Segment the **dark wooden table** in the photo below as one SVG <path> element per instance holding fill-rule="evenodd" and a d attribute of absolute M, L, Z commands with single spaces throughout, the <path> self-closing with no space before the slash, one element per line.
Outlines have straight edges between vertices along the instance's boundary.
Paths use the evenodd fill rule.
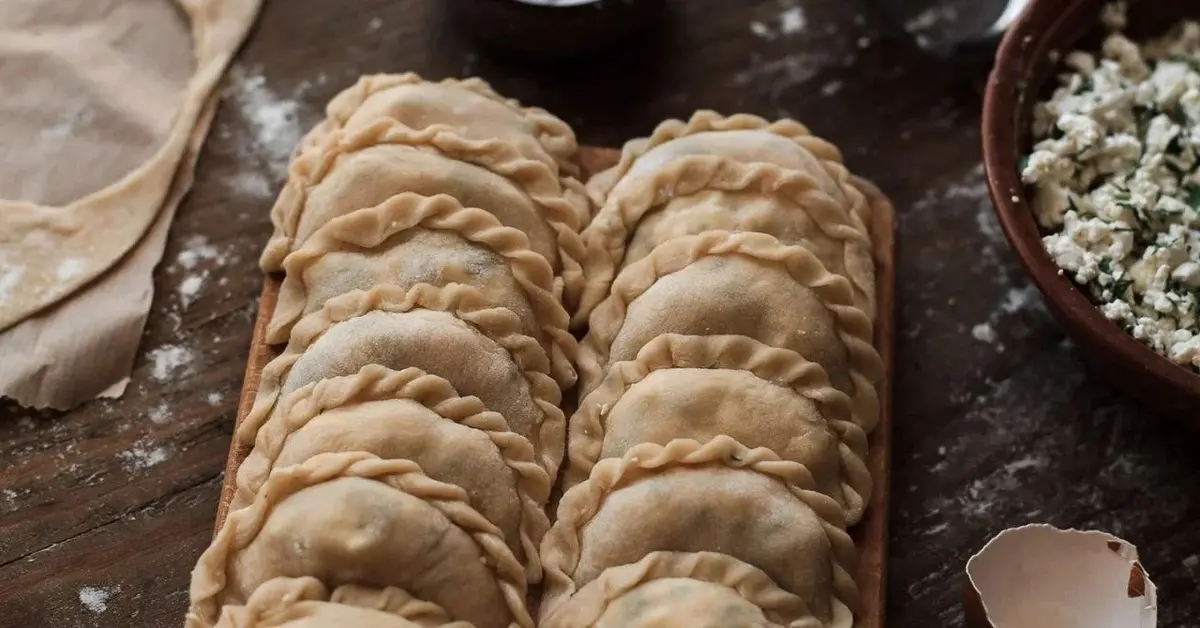
<path fill-rule="evenodd" d="M 0 627 L 179 626 L 186 605 L 190 569 L 209 540 L 261 278 L 256 259 L 270 231 L 268 209 L 284 175 L 286 155 L 301 132 L 319 119 L 323 103 L 362 73 L 413 70 L 429 77 L 482 75 L 504 94 L 546 107 L 572 124 L 584 142 L 609 146 L 648 132 L 657 121 L 703 108 L 797 118 L 842 147 L 849 165 L 890 193 L 900 211 L 898 383 L 891 545 L 890 626 L 961 625 L 960 594 L 964 562 L 1003 527 L 1037 521 L 1110 531 L 1139 545 L 1148 571 L 1160 587 L 1163 626 L 1200 626 L 1200 525 L 1200 466 L 1195 434 L 1138 408 L 1095 377 L 1046 312 L 1007 248 L 985 193 L 978 146 L 979 76 L 930 58 L 861 2 L 688 0 L 674 3 L 675 16 L 663 31 L 589 63 L 549 68 L 493 54 L 453 27 L 441 0 L 360 0 L 354 3 L 296 0 L 269 3 L 226 84 L 225 97 L 199 165 L 196 183 L 175 221 L 163 263 L 157 269 L 154 307 L 130 388 L 122 399 L 93 401 L 71 412 L 35 412 L 0 402 Z M 181 299 L 181 284 L 205 273 L 195 300 Z"/>

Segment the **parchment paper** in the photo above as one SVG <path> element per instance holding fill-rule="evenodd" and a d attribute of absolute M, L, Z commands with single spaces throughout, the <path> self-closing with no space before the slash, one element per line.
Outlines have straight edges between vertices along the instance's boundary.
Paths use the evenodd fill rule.
<path fill-rule="evenodd" d="M 174 211 L 192 183 L 195 163 L 215 111 L 217 83 L 258 12 L 259 0 L 5 0 L 0 1 L 0 116 L 0 262 L 0 394 L 30 406 L 66 409 L 98 395 L 120 396 L 127 382 L 153 296 L 152 272 L 161 257 Z"/>

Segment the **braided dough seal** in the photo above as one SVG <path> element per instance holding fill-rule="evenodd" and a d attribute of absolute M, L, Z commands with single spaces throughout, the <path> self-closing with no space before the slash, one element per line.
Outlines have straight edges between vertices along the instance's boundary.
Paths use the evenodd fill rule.
<path fill-rule="evenodd" d="M 472 628 L 465 622 L 452 622 L 444 610 L 435 604 L 419 600 L 397 587 L 373 588 L 350 584 L 338 587 L 331 592 L 323 583 L 312 577 L 289 578 L 279 577 L 267 581 L 254 590 L 244 606 L 230 605 L 223 608 L 215 628 L 326 628 L 330 626 L 354 626 L 358 628 Z"/>
<path fill-rule="evenodd" d="M 711 552 L 661 552 L 652 552 L 636 563 L 607 568 L 593 581 L 582 587 L 551 616 L 540 621 L 543 628 L 629 627 L 647 625 L 686 628 L 727 628 L 733 626 L 786 626 L 790 628 L 824 628 L 820 621 L 810 615 L 802 599 L 779 588 L 762 570 L 727 555 Z"/>
<path fill-rule="evenodd" d="M 723 156 L 695 155 L 678 158 L 614 192 L 582 235 L 588 250 L 584 290 L 574 324 L 580 327 L 597 303 L 607 295 L 615 273 L 649 254 L 654 247 L 673 238 L 709 230 L 750 231 L 771 234 L 786 244 L 801 244 L 812 251 L 830 271 L 852 280 L 855 302 L 873 321 L 875 312 L 875 272 L 871 254 L 871 244 L 864 226 L 849 214 L 845 202 L 821 187 L 822 176 L 815 176 L 808 170 L 794 170 L 767 163 L 743 163 Z M 846 185 L 845 194 L 857 198 L 863 196 L 853 185 Z"/>
<path fill-rule="evenodd" d="M 585 395 L 599 385 L 606 368 L 617 361 L 633 360 L 641 348 L 662 333 L 742 335 L 776 347 L 789 349 L 824 367 L 834 387 L 850 395 L 855 407 L 854 421 L 869 433 L 878 420 L 879 402 L 875 386 L 883 374 L 882 361 L 872 343 L 872 322 L 854 305 L 849 281 L 828 272 L 812 252 L 801 246 L 786 246 L 767 234 L 711 231 L 677 238 L 660 245 L 650 255 L 624 269 L 613 283 L 612 294 L 592 313 L 589 333 L 581 345 L 579 369 L 581 395 Z"/>
<path fill-rule="evenodd" d="M 567 194 L 555 173 L 546 164 L 523 157 L 512 146 L 493 140 L 482 141 L 463 138 L 454 127 L 436 124 L 417 131 L 390 119 L 381 119 L 355 131 L 334 131 L 318 150 L 303 152 L 291 165 L 288 181 L 270 213 L 276 230 L 265 248 L 260 262 L 267 271 L 279 270 L 286 255 L 300 246 L 320 227 L 339 215 L 378 204 L 397 193 L 405 191 L 431 196 L 444 192 L 458 199 L 463 205 L 492 211 L 505 224 L 527 233 L 533 246 L 562 274 L 565 290 L 577 297 L 582 288 L 580 262 L 584 257 L 584 248 L 578 232 L 589 209 L 576 206 L 577 195 Z M 432 153 L 440 159 L 424 159 L 420 170 L 398 160 L 403 150 L 387 151 L 382 159 L 377 155 L 383 146 L 400 147 L 419 152 Z M 364 164 L 352 166 L 340 162 L 342 156 L 370 149 L 374 156 Z M 511 206 L 496 197 L 501 192 L 526 198 Z M 538 250 L 541 244 L 550 245 L 549 250 Z M 467 188 L 468 194 L 460 194 L 460 188 Z"/>
<path fill-rule="evenodd" d="M 565 122 L 541 108 L 523 106 L 516 100 L 504 98 L 480 78 L 446 79 L 436 82 L 426 81 L 416 74 L 410 73 L 363 75 L 355 84 L 336 95 L 326 106 L 326 118 L 306 135 L 301 144 L 304 149 L 317 148 L 335 130 L 360 128 L 380 118 L 392 118 L 409 127 L 419 129 L 436 123 L 458 128 L 469 139 L 501 141 L 515 147 L 527 158 L 542 161 L 572 175 L 578 174 L 573 159 L 578 148 L 574 132 Z"/>
<path fill-rule="evenodd" d="M 689 438 L 702 442 L 724 433 L 748 447 L 767 447 L 783 459 L 801 463 L 812 473 L 818 490 L 836 499 L 843 507 L 848 526 L 860 521 L 872 488 L 872 478 L 866 465 L 867 439 L 862 429 L 852 421 L 852 406 L 848 397 L 831 386 L 823 368 L 790 350 L 774 348 L 744 336 L 688 336 L 664 333 L 643 347 L 635 360 L 613 363 L 601 385 L 583 399 L 577 412 L 569 421 L 568 466 L 563 485 L 568 488 L 586 479 L 598 459 L 620 457 L 633 446 L 645 442 L 664 444 L 674 438 Z"/>
<path fill-rule="evenodd" d="M 565 418 L 558 407 L 562 393 L 548 373 L 548 359 L 536 341 L 520 333 L 521 322 L 509 309 L 489 307 L 479 290 L 453 283 L 440 288 L 420 283 L 406 292 L 393 286 L 378 286 L 366 292 L 356 290 L 328 301 L 322 309 L 297 322 L 285 351 L 264 368 L 256 401 L 234 435 L 241 444 L 252 444 L 261 425 L 276 409 L 277 402 L 305 385 L 327 378 L 354 374 L 370 363 L 397 370 L 413 366 L 447 379 L 460 394 L 479 397 L 488 409 L 501 413 L 511 430 L 532 442 L 540 465 L 554 478 L 561 461 L 565 444 Z"/>
<path fill-rule="evenodd" d="M 637 562 L 653 551 L 695 552 L 716 550 L 761 569 L 782 588 L 802 598 L 812 614 L 831 628 L 849 628 L 859 595 L 851 573 L 858 559 L 837 501 L 817 491 L 811 474 L 801 464 L 782 460 L 766 448 L 749 449 L 725 435 L 706 443 L 680 438 L 663 446 L 646 443 L 633 448 L 622 459 L 602 459 L 594 468 L 588 480 L 568 490 L 559 505 L 558 518 L 543 541 L 542 552 L 546 589 L 540 617 L 549 618 L 581 587 L 598 578 L 606 568 Z"/>
<path fill-rule="evenodd" d="M 502 415 L 488 410 L 477 397 L 460 397 L 447 380 L 411 367 L 399 372 L 373 364 L 350 376 L 329 378 L 304 386 L 288 397 L 283 411 L 271 417 L 258 432 L 255 446 L 237 471 L 237 489 L 229 509 L 236 510 L 249 504 L 273 469 L 298 464 L 320 452 L 365 451 L 387 459 L 408 459 L 417 463 L 430 478 L 464 488 L 472 506 L 501 529 L 514 555 L 525 564 L 531 582 L 540 581 L 541 573 L 538 546 L 549 524 L 544 508 L 550 495 L 552 480 L 536 462 L 530 441 L 510 431 Z"/>
<path fill-rule="evenodd" d="M 435 285 L 458 283 L 478 288 L 490 304 L 507 308 L 522 318 L 524 333 L 539 340 L 550 357 L 553 375 L 563 389 L 573 385 L 577 376 L 571 363 L 577 356 L 578 344 L 568 330 L 568 315 L 555 294 L 553 271 L 544 258 L 530 250 L 528 237 L 516 229 L 505 227 L 489 212 L 462 206 L 455 198 L 442 194 L 430 197 L 405 192 L 392 197 L 374 207 L 358 210 L 330 221 L 284 260 L 285 279 L 267 333 L 267 341 L 274 344 L 285 342 L 296 320 L 319 309 L 327 300 L 355 289 L 367 290 L 383 283 L 406 289 L 420 282 Z"/>
<path fill-rule="evenodd" d="M 347 584 L 381 587 L 396 586 L 444 608 L 453 618 L 467 621 L 479 628 L 532 628 L 532 621 L 525 606 L 525 577 L 520 565 L 505 544 L 498 529 L 468 505 L 464 489 L 427 478 L 412 460 L 383 460 L 366 452 L 320 454 L 299 465 L 276 470 L 250 507 L 232 512 L 193 570 L 187 628 L 212 627 L 223 604 L 240 604 L 259 586 L 273 578 L 311 576 L 332 587 Z"/>

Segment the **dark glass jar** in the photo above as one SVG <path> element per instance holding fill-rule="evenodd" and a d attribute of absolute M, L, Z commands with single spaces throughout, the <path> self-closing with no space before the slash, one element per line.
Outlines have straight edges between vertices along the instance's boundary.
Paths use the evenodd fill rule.
<path fill-rule="evenodd" d="M 598 51 L 640 30 L 651 27 L 663 14 L 666 0 L 453 0 L 457 17 L 480 38 L 494 45 L 512 50 L 540 55 L 575 56 Z"/>

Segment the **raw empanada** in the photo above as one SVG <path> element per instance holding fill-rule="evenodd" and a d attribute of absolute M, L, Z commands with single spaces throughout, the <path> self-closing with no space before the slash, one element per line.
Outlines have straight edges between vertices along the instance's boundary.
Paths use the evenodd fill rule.
<path fill-rule="evenodd" d="M 578 327 L 596 304 L 606 296 L 615 273 L 649 254 L 653 248 L 673 238 L 713 230 L 764 232 L 787 244 L 803 244 L 832 272 L 851 280 L 856 304 L 873 320 L 875 308 L 875 275 L 868 233 L 849 213 L 844 202 L 823 189 L 809 171 L 787 169 L 768 163 L 742 163 L 726 157 L 696 155 L 678 159 L 660 167 L 648 177 L 611 196 L 582 236 L 588 249 L 585 271 L 585 287 L 574 322 Z M 845 193 L 862 197 L 859 191 L 850 185 Z"/>
<path fill-rule="evenodd" d="M 569 422 L 568 466 L 563 485 L 568 488 L 587 478 L 598 459 L 624 456 L 629 449 L 643 442 L 664 444 L 678 437 L 705 442 L 718 435 L 728 435 L 748 447 L 766 447 L 785 460 L 801 463 L 812 473 L 818 490 L 841 503 L 848 526 L 859 522 L 871 490 L 871 475 L 865 464 L 867 441 L 864 431 L 853 422 L 850 398 L 832 387 L 822 367 L 787 349 L 773 348 L 744 336 L 686 336 L 664 333 L 643 347 L 635 360 L 613 363 L 601 385 L 587 396 Z"/>
<path fill-rule="evenodd" d="M 505 308 L 489 307 L 479 290 L 453 283 L 440 288 L 420 283 L 406 292 L 393 286 L 378 286 L 367 292 L 353 291 L 328 301 L 322 309 L 297 322 L 286 350 L 264 368 L 254 405 L 235 433 L 239 443 L 252 444 L 261 425 L 275 409 L 278 401 L 306 385 L 323 379 L 354 374 L 370 363 L 398 370 L 413 366 L 447 379 L 460 394 L 480 397 L 487 409 L 501 413 L 511 430 L 532 442 L 540 465 L 554 478 L 561 461 L 565 444 L 565 418 L 558 407 L 562 393 L 549 374 L 548 358 L 535 340 L 520 333 L 521 323 L 517 316 Z"/>
<path fill-rule="evenodd" d="M 633 139 L 625 143 L 618 164 L 592 177 L 586 186 L 597 206 L 603 206 L 616 185 L 624 179 L 633 179 L 680 156 L 699 154 L 721 155 L 745 162 L 766 162 L 793 169 L 810 169 L 819 166 L 834 172 L 831 178 L 838 181 L 837 169 L 841 168 L 842 156 L 836 146 L 812 134 L 808 128 L 794 120 L 783 119 L 772 122 L 754 115 L 740 114 L 726 117 L 709 110 L 698 110 L 686 122 L 672 119 L 661 122 L 649 137 Z M 827 182 L 822 182 L 830 193 L 836 192 Z M 784 140 L 794 146 L 787 146 L 778 140 Z M 699 140 L 687 138 L 701 134 Z M 722 138 L 727 133 L 733 137 Z"/>
<path fill-rule="evenodd" d="M 633 360 L 644 345 L 665 332 L 689 335 L 743 335 L 775 347 L 789 349 L 824 367 L 834 387 L 850 395 L 855 407 L 854 421 L 869 432 L 878 420 L 879 402 L 875 385 L 882 377 L 883 366 L 873 341 L 872 322 L 853 303 L 852 289 L 847 279 L 829 273 L 811 251 L 799 246 L 787 246 L 766 234 L 712 231 L 667 241 L 646 257 L 624 269 L 613 283 L 612 294 L 596 308 L 590 319 L 590 332 L 581 345 L 579 369 L 581 395 L 586 395 L 598 385 L 606 368 L 617 361 Z"/>
<path fill-rule="evenodd" d="M 652 552 L 636 563 L 607 568 L 594 580 L 581 588 L 567 601 L 559 605 L 554 613 L 540 622 L 541 628 L 624 628 L 634 626 L 677 626 L 681 628 L 740 628 L 744 626 L 781 625 L 790 628 L 824 628 L 823 624 L 809 613 L 803 599 L 779 588 L 762 570 L 729 556 L 713 552 Z"/>
<path fill-rule="evenodd" d="M 428 478 L 413 461 L 380 459 L 370 453 L 322 453 L 297 466 L 275 470 L 251 506 L 231 513 L 207 550 L 202 554 L 192 575 L 188 628 L 213 626 L 223 605 L 243 603 L 257 587 L 274 578 L 312 576 L 331 588 L 348 583 L 374 587 L 397 587 L 443 608 L 453 619 L 471 622 L 478 628 L 532 628 L 533 623 L 525 606 L 526 583 L 522 568 L 500 537 L 500 530 L 468 505 L 464 489 Z"/>
<path fill-rule="evenodd" d="M 812 476 L 801 464 L 782 460 L 766 448 L 748 449 L 725 435 L 704 444 L 682 438 L 664 445 L 642 444 L 628 451 L 624 458 L 602 460 L 595 466 L 588 480 L 568 490 L 559 505 L 558 519 L 542 543 L 546 590 L 540 617 L 549 617 L 579 589 L 600 576 L 607 568 L 634 563 L 653 551 L 695 552 L 716 550 L 763 570 L 779 586 L 803 599 L 810 612 L 828 628 L 849 628 L 858 599 L 857 587 L 849 571 L 856 566 L 857 554 L 836 501 L 817 491 Z"/>
<path fill-rule="evenodd" d="M 569 317 L 555 294 L 553 271 L 544 258 L 530 250 L 528 238 L 521 231 L 503 226 L 493 215 L 480 209 L 466 208 L 448 194 L 429 197 L 403 192 L 374 207 L 358 210 L 330 221 L 284 260 L 285 277 L 267 335 L 268 343 L 285 343 L 294 321 L 321 308 L 327 300 L 355 289 L 367 290 L 383 283 L 406 289 L 420 282 L 435 285 L 458 283 L 478 288 L 491 305 L 508 308 L 523 320 L 523 333 L 539 340 L 551 359 L 552 372 L 563 389 L 574 385 L 576 374 L 571 363 L 577 356 L 577 342 L 567 329 Z"/>
<path fill-rule="evenodd" d="M 541 580 L 537 548 L 549 524 L 544 510 L 553 481 L 535 461 L 533 448 L 528 440 L 510 431 L 504 417 L 486 409 L 477 397 L 460 397 L 447 380 L 411 367 L 398 372 L 378 365 L 367 365 L 355 375 L 325 379 L 303 387 L 285 399 L 281 411 L 268 420 L 258 432 L 255 446 L 237 471 L 237 488 L 230 510 L 248 506 L 273 469 L 298 464 L 320 452 L 363 451 L 388 459 L 408 459 L 417 463 L 428 477 L 464 488 L 473 507 L 501 530 L 515 556 L 525 564 L 531 581 Z"/>
<path fill-rule="evenodd" d="M 326 628 L 342 626 L 360 628 L 472 628 L 467 622 L 452 622 L 442 607 L 415 598 L 405 591 L 395 587 L 375 588 L 344 584 L 332 591 L 314 577 L 289 578 L 279 577 L 268 581 L 256 588 L 244 605 L 230 605 L 223 608 L 215 628 Z"/>
<path fill-rule="evenodd" d="M 526 232 L 535 251 L 543 254 L 562 275 L 566 289 L 577 291 L 582 278 L 579 263 L 585 252 L 578 232 L 587 209 L 575 206 L 578 195 L 565 193 L 562 184 L 548 165 L 522 157 L 514 148 L 502 143 L 479 143 L 464 139 L 451 127 L 437 124 L 417 131 L 392 120 L 380 119 L 358 130 L 334 131 L 318 150 L 304 151 L 291 166 L 288 180 L 270 213 L 275 230 L 260 260 L 266 271 L 279 270 L 286 255 L 300 246 L 319 228 L 337 216 L 379 204 L 399 192 L 412 192 L 428 196 L 444 193 L 456 197 L 464 206 L 481 208 L 495 214 L 501 223 Z M 367 159 L 344 159 L 361 152 L 371 153 Z"/>
<path fill-rule="evenodd" d="M 577 171 L 573 159 L 578 147 L 574 133 L 566 123 L 541 108 L 521 106 L 519 102 L 499 95 L 484 81 L 478 78 L 452 79 L 430 82 L 413 73 L 363 75 L 355 84 L 336 95 L 326 106 L 326 118 L 305 136 L 301 146 L 305 149 L 315 148 L 334 131 L 345 128 L 355 130 L 382 118 L 391 118 L 417 130 L 437 123 L 456 127 L 467 139 L 494 140 L 510 144 L 527 158 L 542 161 L 573 175 Z"/>

